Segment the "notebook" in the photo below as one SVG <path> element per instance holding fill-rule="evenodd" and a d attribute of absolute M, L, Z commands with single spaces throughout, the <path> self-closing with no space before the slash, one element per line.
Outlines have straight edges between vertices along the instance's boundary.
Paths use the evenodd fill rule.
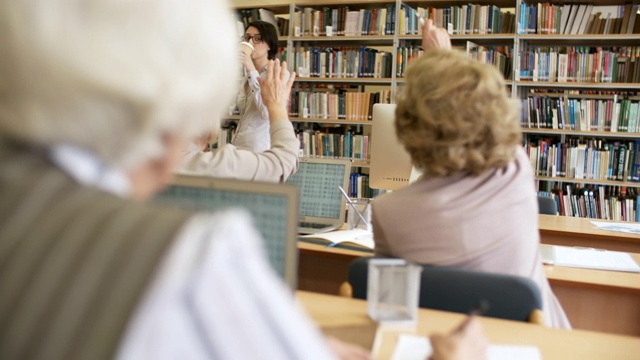
<path fill-rule="evenodd" d="M 628 253 L 615 251 L 611 251 L 600 249 L 560 246 L 548 245 L 540 245 L 542 261 L 546 264 L 551 264 L 557 266 L 561 266 L 582 268 L 631 272 L 640 272 L 640 267 Z"/>
<path fill-rule="evenodd" d="M 156 197 L 156 201 L 168 202 L 184 208 L 202 211 L 217 211 L 229 208 L 245 208 L 253 217 L 254 223 L 265 242 L 265 249 L 271 265 L 292 290 L 297 289 L 297 258 L 298 192 L 296 188 L 290 185 L 212 178 L 208 177 L 180 175 L 176 177 L 168 187 Z"/>
<path fill-rule="evenodd" d="M 287 179 L 286 183 L 296 185 L 299 189 L 299 223 L 298 232 L 302 234 L 314 234 L 337 229 L 345 224 L 346 202 L 339 190 L 339 186 L 348 189 L 351 166 L 350 160 L 346 159 L 312 158 L 301 158 L 298 171 Z"/>

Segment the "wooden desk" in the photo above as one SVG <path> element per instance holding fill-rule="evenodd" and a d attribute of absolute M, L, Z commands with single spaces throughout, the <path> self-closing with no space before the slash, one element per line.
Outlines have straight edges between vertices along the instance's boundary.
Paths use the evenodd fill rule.
<path fill-rule="evenodd" d="M 600 230 L 594 225 L 590 221 L 598 221 L 607 222 L 603 220 L 547 215 L 539 215 L 539 227 L 541 243 L 546 244 L 589 247 L 628 252 L 633 253 L 640 253 L 640 235 L 611 231 Z"/>
<path fill-rule="evenodd" d="M 354 259 L 361 256 L 372 256 L 372 252 L 367 252 L 329 247 L 322 245 L 307 243 L 299 241 L 298 244 L 299 253 L 298 270 L 298 289 L 302 290 L 318 292 L 328 294 L 338 295 L 340 286 L 347 278 L 349 263 Z"/>
<path fill-rule="evenodd" d="M 545 265 L 545 271 L 554 293 L 562 305 L 574 328 L 640 336 L 640 274 L 636 273 L 582 269 Z M 640 265 L 640 254 L 631 254 L 635 261 Z"/>
<path fill-rule="evenodd" d="M 608 332 L 627 335 L 640 336 L 640 274 L 549 266 L 544 267 L 552 289 L 562 305 L 574 328 L 588 330 Z M 372 256 L 370 252 L 331 248 L 321 245 L 299 242 L 300 255 L 299 260 L 298 289 L 308 291 L 337 295 L 341 284 L 347 280 L 349 262 L 359 256 Z M 640 254 L 632 254 L 635 260 L 640 264 Z"/>
<path fill-rule="evenodd" d="M 571 331 L 552 329 L 533 324 L 489 318 L 481 318 L 484 330 L 491 343 L 501 344 L 534 345 L 540 349 L 543 359 L 579 359 L 583 360 L 596 359 L 637 359 L 640 352 L 640 338 L 578 330 Z M 366 302 L 362 300 L 298 291 L 297 296 L 310 315 L 325 332 L 333 333 L 333 330 L 345 327 L 366 326 L 371 323 L 366 313 Z M 448 332 L 461 322 L 465 315 L 433 310 L 420 309 L 419 314 L 418 329 L 414 333 L 422 336 L 439 332 Z M 379 348 L 374 353 L 375 359 L 390 359 L 397 340 L 397 336 L 391 335 L 383 336 Z"/>

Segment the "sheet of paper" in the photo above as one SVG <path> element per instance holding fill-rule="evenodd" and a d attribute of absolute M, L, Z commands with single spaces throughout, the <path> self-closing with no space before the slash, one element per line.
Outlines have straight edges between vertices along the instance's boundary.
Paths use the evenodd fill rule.
<path fill-rule="evenodd" d="M 429 340 L 427 337 L 405 334 L 400 335 L 391 360 L 421 360 L 428 359 L 431 355 L 433 351 Z M 529 345 L 505 345 L 493 344 L 488 347 L 487 356 L 487 360 L 510 360 L 514 359 L 523 360 L 542 360 L 541 353 L 537 347 Z"/>
<path fill-rule="evenodd" d="M 629 254 L 624 252 L 612 251 L 588 248 L 582 248 L 559 246 L 553 246 L 554 265 L 561 266 L 600 269 L 617 271 L 640 272 L 640 268 Z"/>
<path fill-rule="evenodd" d="M 591 223 L 600 229 L 605 230 L 621 232 L 635 234 L 640 234 L 640 224 L 636 223 L 618 222 L 605 222 L 591 221 Z"/>
<path fill-rule="evenodd" d="M 429 358 L 432 353 L 432 348 L 428 338 L 419 336 L 403 334 L 399 336 L 397 345 L 392 356 L 392 360 L 424 360 Z"/>
<path fill-rule="evenodd" d="M 506 360 L 510 359 L 527 360 L 541 360 L 542 358 L 541 354 L 538 348 L 534 346 L 528 345 L 498 345 L 494 344 L 489 346 L 487 354 L 487 360 Z"/>

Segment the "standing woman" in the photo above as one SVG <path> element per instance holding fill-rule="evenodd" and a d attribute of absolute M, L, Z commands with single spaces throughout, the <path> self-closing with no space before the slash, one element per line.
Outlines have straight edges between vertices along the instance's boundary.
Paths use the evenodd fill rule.
<path fill-rule="evenodd" d="M 237 132 L 232 142 L 237 148 L 262 152 L 271 148 L 269 115 L 266 107 L 262 102 L 258 77 L 265 78 L 268 61 L 276 59 L 278 48 L 278 35 L 277 30 L 271 23 L 264 21 L 253 21 L 246 28 L 242 40 L 253 45 L 254 50 L 249 57 L 244 52 L 240 52 L 240 60 L 245 72 L 245 79 L 237 97 L 237 104 L 240 111 L 240 119 Z M 285 78 L 290 76 L 288 71 Z"/>

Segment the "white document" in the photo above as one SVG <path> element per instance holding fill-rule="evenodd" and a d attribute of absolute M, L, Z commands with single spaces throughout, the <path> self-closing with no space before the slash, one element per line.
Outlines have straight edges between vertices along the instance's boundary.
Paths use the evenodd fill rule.
<path fill-rule="evenodd" d="M 541 254 L 544 263 L 552 264 L 556 266 L 561 266 L 583 268 L 632 272 L 640 272 L 640 267 L 627 252 L 611 251 L 600 249 L 573 247 L 545 245 L 541 245 Z"/>
<path fill-rule="evenodd" d="M 429 339 L 421 336 L 401 334 L 403 335 L 400 335 L 392 356 L 392 360 L 423 360 L 427 359 L 431 356 L 433 351 Z"/>
<path fill-rule="evenodd" d="M 634 234 L 640 234 L 640 224 L 636 223 L 618 222 L 605 222 L 591 221 L 591 223 L 597 227 L 602 230 L 616 231 Z"/>
<path fill-rule="evenodd" d="M 432 347 L 428 338 L 414 335 L 404 334 L 400 335 L 391 360 L 421 360 L 428 359 L 433 353 Z M 488 360 L 511 360 L 515 359 L 522 360 L 543 360 L 538 347 L 527 345 L 501 345 L 493 344 L 488 347 L 486 356 Z"/>

